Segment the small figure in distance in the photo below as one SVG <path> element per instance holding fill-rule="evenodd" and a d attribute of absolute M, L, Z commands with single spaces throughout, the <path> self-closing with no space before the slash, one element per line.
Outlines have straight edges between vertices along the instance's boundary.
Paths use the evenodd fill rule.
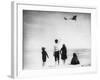
<path fill-rule="evenodd" d="M 49 57 L 46 51 L 45 52 L 45 47 L 42 47 L 42 59 L 43 63 L 42 66 L 44 66 L 47 58 L 49 58 Z"/>
<path fill-rule="evenodd" d="M 67 49 L 65 45 L 66 44 L 63 44 L 61 50 L 60 49 L 61 58 L 63 62 L 63 64 L 65 64 L 67 57 Z"/>
<path fill-rule="evenodd" d="M 79 60 L 76 54 L 77 53 L 73 53 L 73 56 L 71 61 L 71 65 L 75 65 L 80 64 Z"/>

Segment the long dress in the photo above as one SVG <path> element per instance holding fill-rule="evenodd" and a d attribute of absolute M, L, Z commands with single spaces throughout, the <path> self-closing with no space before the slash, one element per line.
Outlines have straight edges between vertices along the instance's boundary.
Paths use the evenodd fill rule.
<path fill-rule="evenodd" d="M 61 58 L 62 60 L 66 60 L 67 58 L 67 51 L 66 47 L 62 47 L 61 50 Z"/>

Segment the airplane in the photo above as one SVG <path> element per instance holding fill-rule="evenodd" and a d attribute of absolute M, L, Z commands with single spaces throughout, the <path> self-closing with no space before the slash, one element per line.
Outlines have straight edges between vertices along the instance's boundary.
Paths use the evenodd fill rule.
<path fill-rule="evenodd" d="M 77 19 L 77 15 L 75 15 L 71 18 L 69 19 L 74 20 L 76 21 Z M 64 17 L 64 20 L 68 20 L 68 18 Z"/>

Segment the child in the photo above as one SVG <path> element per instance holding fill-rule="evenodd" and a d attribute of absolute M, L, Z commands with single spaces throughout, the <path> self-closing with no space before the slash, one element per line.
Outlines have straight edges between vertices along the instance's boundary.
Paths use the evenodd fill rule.
<path fill-rule="evenodd" d="M 42 47 L 42 58 L 43 64 L 42 64 L 44 67 L 47 57 L 49 58 L 49 57 L 46 51 L 45 52 L 45 47 Z"/>

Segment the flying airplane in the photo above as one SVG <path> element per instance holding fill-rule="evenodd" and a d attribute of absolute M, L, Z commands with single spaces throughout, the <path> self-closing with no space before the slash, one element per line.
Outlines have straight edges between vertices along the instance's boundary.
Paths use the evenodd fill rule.
<path fill-rule="evenodd" d="M 75 15 L 71 18 L 68 18 L 71 20 L 75 20 L 76 22 L 77 18 L 77 15 Z M 68 20 L 69 19 L 65 17 L 64 16 L 64 20 Z"/>

